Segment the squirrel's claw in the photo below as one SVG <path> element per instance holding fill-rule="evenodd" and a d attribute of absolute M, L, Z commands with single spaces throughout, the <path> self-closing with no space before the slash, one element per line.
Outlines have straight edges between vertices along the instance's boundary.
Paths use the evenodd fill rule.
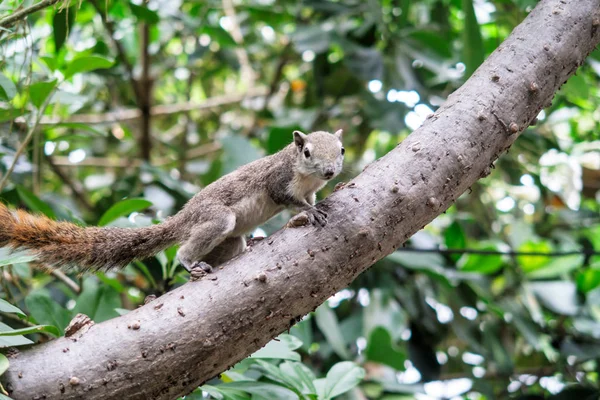
<path fill-rule="evenodd" d="M 315 209 L 316 213 L 315 211 L 313 215 L 315 222 L 313 222 L 313 225 L 317 225 L 315 224 L 317 223 L 323 227 L 328 224 L 327 223 L 327 213 L 324 211 Z"/>
<path fill-rule="evenodd" d="M 293 228 L 296 227 L 305 226 L 309 224 L 315 225 L 319 225 L 323 228 L 327 223 L 327 213 L 314 207 L 311 207 L 299 213 L 290 219 L 287 224 L 287 227 Z"/>
<path fill-rule="evenodd" d="M 305 211 L 309 217 L 309 221 L 314 225 L 315 225 L 319 224 L 321 227 L 325 227 L 327 223 L 327 213 L 321 210 L 314 207 L 311 208 Z"/>
<path fill-rule="evenodd" d="M 198 268 L 207 273 L 211 273 L 214 271 L 213 270 L 212 266 L 202 261 L 197 261 L 192 264 L 191 269 Z"/>
<path fill-rule="evenodd" d="M 190 281 L 195 281 L 199 280 L 203 277 L 212 272 L 213 270 L 212 266 L 204 262 L 194 262 L 192 265 L 191 269 L 189 270 L 190 274 Z"/>
<path fill-rule="evenodd" d="M 184 269 L 190 273 L 195 269 L 197 270 L 201 270 L 206 273 L 211 273 L 213 270 L 212 266 L 202 261 L 188 262 L 184 262 L 186 261 L 179 259 L 180 263 L 184 268 Z"/>

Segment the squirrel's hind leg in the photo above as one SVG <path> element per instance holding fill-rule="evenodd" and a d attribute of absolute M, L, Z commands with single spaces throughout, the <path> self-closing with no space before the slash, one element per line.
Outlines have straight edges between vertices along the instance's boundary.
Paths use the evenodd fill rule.
<path fill-rule="evenodd" d="M 215 267 L 224 263 L 235 257 L 244 251 L 246 247 L 246 239 L 242 236 L 233 236 L 227 238 L 213 249 L 213 250 L 201 260 Z"/>
<path fill-rule="evenodd" d="M 236 218 L 234 213 L 227 210 L 225 212 L 219 213 L 220 212 L 213 213 L 212 219 L 203 221 L 192 228 L 188 239 L 184 241 L 177 254 L 178 259 L 187 271 L 189 271 L 218 245 L 222 243 L 235 228 Z"/>

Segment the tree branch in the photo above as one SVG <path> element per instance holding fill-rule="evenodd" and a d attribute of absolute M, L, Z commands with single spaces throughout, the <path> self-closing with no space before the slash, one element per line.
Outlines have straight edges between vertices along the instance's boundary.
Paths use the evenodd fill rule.
<path fill-rule="evenodd" d="M 150 110 L 151 116 L 161 116 L 193 111 L 198 111 L 211 109 L 232 104 L 239 103 L 248 98 L 262 96 L 267 93 L 267 88 L 260 87 L 244 93 L 228 95 L 217 96 L 209 98 L 200 103 L 196 102 L 188 102 L 153 106 Z M 39 125 L 54 125 L 64 123 L 103 124 L 121 122 L 125 122 L 138 119 L 142 116 L 139 108 L 130 108 L 122 110 L 114 111 L 102 114 L 77 114 L 65 119 L 47 116 L 42 117 Z M 18 123 L 24 123 L 27 121 L 23 117 L 19 117 L 14 120 Z"/>
<path fill-rule="evenodd" d="M 5 28 L 9 27 L 18 21 L 24 19 L 29 15 L 40 10 L 53 5 L 63 0 L 43 0 L 37 3 L 19 11 L 14 12 L 11 14 L 1 19 L 0 20 L 0 27 Z"/>
<path fill-rule="evenodd" d="M 10 361 L 10 368 L 1 378 L 11 397 L 18 400 L 44 395 L 46 399 L 172 399 L 185 394 L 258 349 L 349 283 L 376 261 L 391 253 L 412 235 L 446 209 L 477 180 L 488 175 L 491 163 L 511 145 L 600 41 L 598 0 L 542 0 L 525 20 L 470 78 L 437 112 L 390 153 L 370 165 L 351 182 L 317 205 L 329 214 L 326 228 L 308 227 L 282 230 L 254 246 L 207 278 L 189 283 L 123 316 L 92 326 L 87 332 L 49 342 L 23 351 Z"/>

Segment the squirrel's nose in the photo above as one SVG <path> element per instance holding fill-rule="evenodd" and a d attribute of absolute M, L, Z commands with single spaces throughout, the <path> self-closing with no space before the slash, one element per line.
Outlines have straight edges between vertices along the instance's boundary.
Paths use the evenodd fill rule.
<path fill-rule="evenodd" d="M 334 173 L 333 169 L 327 169 L 324 174 L 325 178 L 329 179 L 333 177 Z"/>

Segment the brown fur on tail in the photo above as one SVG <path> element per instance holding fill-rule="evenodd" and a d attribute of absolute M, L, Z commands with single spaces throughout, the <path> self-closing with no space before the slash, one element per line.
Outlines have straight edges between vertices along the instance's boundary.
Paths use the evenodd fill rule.
<path fill-rule="evenodd" d="M 143 228 L 104 228 L 92 227 L 86 228 L 67 222 L 58 222 L 41 215 L 33 215 L 21 210 L 11 212 L 5 205 L 0 203 L 0 246 L 7 246 L 13 249 L 21 249 L 28 250 L 38 257 L 39 261 L 53 267 L 78 267 L 85 270 L 94 270 L 114 268 L 122 268 L 135 259 L 141 259 L 152 256 L 159 251 L 176 243 L 175 233 L 168 222 Z"/>

